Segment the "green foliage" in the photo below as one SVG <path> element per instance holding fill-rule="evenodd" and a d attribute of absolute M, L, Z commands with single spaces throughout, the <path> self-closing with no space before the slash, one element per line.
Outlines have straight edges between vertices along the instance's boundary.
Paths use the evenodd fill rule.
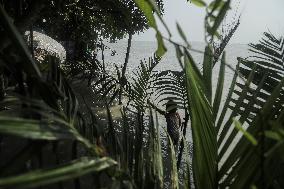
<path fill-rule="evenodd" d="M 1 122 L 0 131 L 1 133 L 6 134 L 15 135 L 20 137 L 27 138 L 42 140 L 50 140 L 65 139 L 69 139 L 73 140 L 77 137 L 72 133 L 72 128 L 66 127 L 68 128 L 59 128 L 48 123 L 52 121 L 51 119 L 47 122 L 35 120 L 31 120 L 18 118 L 8 117 L 0 117 L 0 124 Z"/>
<path fill-rule="evenodd" d="M 156 54 L 158 57 L 162 57 L 166 52 L 167 50 L 164 44 L 164 42 L 161 34 L 157 26 L 156 21 L 153 14 L 151 13 L 153 12 L 157 13 L 157 14 L 159 18 L 166 28 L 168 32 L 169 35 L 171 35 L 168 28 L 167 29 L 166 25 L 161 17 L 161 13 L 160 12 L 157 8 L 156 3 L 150 0 L 135 0 L 135 2 L 140 9 L 142 10 L 148 21 L 149 26 L 153 28 L 156 32 L 156 36 L 158 47 L 157 51 L 156 49 Z"/>
<path fill-rule="evenodd" d="M 21 175 L 10 177 L 0 179 L 0 184 L 1 188 L 28 188 L 55 183 L 60 181 L 72 179 L 86 174 L 92 172 L 98 172 L 103 171 L 112 167 L 117 163 L 109 158 L 98 158 L 96 159 L 88 157 L 83 157 L 73 161 L 65 165 L 53 168 L 32 171 Z"/>
<path fill-rule="evenodd" d="M 221 168 L 220 172 L 225 172 L 229 169 L 228 164 L 235 162 L 237 157 L 242 157 L 240 161 L 234 166 L 233 170 L 224 182 L 225 183 L 230 183 L 229 179 L 234 179 L 232 186 L 238 187 L 247 185 L 253 182 L 257 183 L 256 186 L 263 185 L 268 186 L 272 186 L 272 182 L 281 183 L 275 175 L 281 174 L 281 170 L 270 176 L 264 176 L 261 170 L 266 171 L 273 170 L 276 166 L 281 164 L 276 155 L 271 159 L 262 159 L 262 156 L 269 150 L 274 148 L 275 143 L 269 140 L 264 139 L 265 130 L 270 130 L 270 120 L 276 120 L 281 122 L 283 109 L 283 106 L 277 102 L 283 101 L 283 75 L 281 69 L 271 69 L 272 65 L 276 65 L 280 63 L 279 61 L 271 60 L 271 52 L 274 56 L 283 57 L 282 53 L 283 49 L 281 44 L 283 44 L 282 39 L 278 39 L 271 34 L 265 33 L 265 37 L 259 44 L 251 45 L 252 49 L 250 49 L 256 53 L 250 60 L 239 59 L 240 67 L 239 71 L 246 79 L 246 84 L 236 83 L 235 93 L 237 96 L 238 101 L 235 101 L 232 97 L 231 101 L 236 105 L 229 106 L 233 110 L 232 114 L 240 116 L 240 122 L 247 123 L 248 127 L 246 131 L 254 136 L 258 141 L 257 149 L 251 146 L 250 142 L 244 140 L 244 136 L 237 144 L 241 150 L 236 147 L 233 150 L 227 160 Z M 232 131 L 226 141 L 229 142 L 236 136 L 237 132 Z M 276 165 L 267 166 L 272 161 L 276 161 L 280 163 Z M 244 167 L 248 166 L 249 162 L 251 162 L 249 171 Z M 262 155 L 253 152 L 258 149 L 262 154 Z M 264 48 L 256 50 L 253 47 L 260 47 L 260 46 Z M 225 150 L 221 148 L 220 155 L 222 155 Z M 278 48 L 271 49 L 271 44 Z M 271 67 L 267 67 L 266 64 L 271 64 Z M 222 148 L 227 148 L 226 143 Z M 244 111 L 239 110 L 245 107 Z M 245 173 L 241 174 L 240 175 L 241 171 Z"/>
<path fill-rule="evenodd" d="M 146 187 L 157 188 L 163 188 L 164 176 L 163 164 L 162 159 L 161 142 L 159 129 L 159 125 L 157 115 L 156 116 L 155 120 L 154 122 L 154 117 L 152 113 L 152 110 L 150 108 L 150 117 L 149 132 L 148 145 L 149 143 L 147 155 L 149 157 L 147 158 L 149 162 L 146 165 L 146 169 L 149 170 L 145 172 L 149 175 L 147 175 L 145 180 L 147 181 Z"/>
<path fill-rule="evenodd" d="M 203 78 L 205 86 L 205 91 L 204 91 L 210 103 L 211 103 L 212 95 L 212 77 L 213 61 L 213 57 L 211 48 L 208 46 L 205 47 L 205 48 L 203 64 Z"/>
<path fill-rule="evenodd" d="M 187 40 L 186 36 L 181 27 L 177 22 L 176 27 L 177 25 L 177 29 L 179 33 L 179 34 L 187 45 L 189 47 L 190 46 Z"/>
<path fill-rule="evenodd" d="M 206 3 L 204 1 L 200 0 L 191 0 L 190 2 L 199 7 L 206 7 Z"/>
<path fill-rule="evenodd" d="M 213 117 L 216 118 L 218 113 L 222 97 L 223 90 L 224 86 L 225 67 L 225 52 L 224 52 L 221 60 L 219 72 L 218 76 L 219 75 L 216 89 L 215 96 L 213 104 Z"/>
<path fill-rule="evenodd" d="M 252 144 L 256 146 L 258 143 L 256 139 L 253 137 L 255 136 L 253 136 L 244 129 L 239 121 L 235 119 L 233 119 L 234 124 L 236 129 L 237 129 L 244 134 L 242 135 L 247 138 Z"/>
<path fill-rule="evenodd" d="M 42 2 L 42 10 L 35 21 L 35 25 L 46 31 L 51 36 L 56 39 L 68 41 L 69 40 L 79 40 L 83 42 L 93 42 L 99 34 L 105 37 L 120 38 L 129 33 L 141 32 L 148 28 L 147 22 L 141 11 L 135 5 L 134 1 L 117 1 L 119 0 L 111 1 L 74 1 L 76 0 L 69 1 L 63 0 L 65 1 L 47 2 Z M 15 2 L 11 3 L 5 0 L 3 3 L 8 11 L 16 20 L 26 13 L 29 13 L 29 8 L 34 8 L 36 3 L 34 1 L 26 2 Z M 163 10 L 163 3 L 158 0 L 158 9 Z M 65 31 L 64 34 L 60 31 Z"/>
<path fill-rule="evenodd" d="M 170 158 L 171 162 L 171 169 L 170 167 L 171 172 L 170 176 L 171 186 L 172 189 L 178 189 L 179 187 L 178 177 L 178 173 L 176 161 L 175 147 L 174 146 L 170 136 L 167 131 L 165 131 L 167 135 L 167 138 L 169 143 L 168 147 L 170 152 L 169 153 Z"/>
<path fill-rule="evenodd" d="M 158 73 L 153 73 L 152 76 L 154 78 L 152 83 L 151 84 L 150 91 L 149 93 L 154 100 L 155 100 L 157 105 L 159 104 L 164 106 L 168 100 L 172 99 L 182 108 L 186 107 L 187 105 L 187 96 L 186 92 L 185 75 L 183 71 L 179 72 L 180 71 L 176 71 L 166 70 L 167 71 L 156 72 Z"/>
<path fill-rule="evenodd" d="M 227 12 L 230 7 L 230 1 L 226 1 L 223 5 L 222 4 L 220 10 L 216 16 L 210 15 L 214 13 L 214 8 L 212 9 L 210 14 L 209 13 L 209 17 L 213 17 L 214 19 L 214 23 L 213 25 L 208 27 L 207 30 L 208 33 L 213 36 L 217 31 L 217 30 L 225 17 L 225 16 Z"/>
<path fill-rule="evenodd" d="M 134 106 L 138 109 L 141 107 L 145 106 L 147 102 L 149 94 L 149 90 L 153 82 L 152 72 L 155 67 L 159 62 L 159 58 L 153 57 L 155 58 L 150 57 L 152 58 L 149 58 L 148 62 L 146 63 L 142 61 L 141 62 L 138 68 L 132 73 L 136 76 L 133 78 L 133 82 L 131 82 L 129 94 L 130 99 L 136 104 Z"/>
<path fill-rule="evenodd" d="M 278 38 L 267 32 L 259 44 L 250 44 L 251 50 L 255 55 L 247 59 L 239 58 L 231 86 L 223 104 L 223 95 L 226 65 L 224 49 L 239 23 L 238 21 L 226 36 L 222 36 L 218 30 L 230 6 L 230 1 L 215 0 L 208 5 L 200 0 L 191 1 L 194 5 L 206 7 L 205 27 L 206 31 L 206 45 L 203 61 L 203 70 L 199 69 L 191 54 L 191 47 L 182 28 L 177 23 L 177 28 L 185 46 L 172 41 L 170 32 L 161 16 L 161 3 L 150 0 L 136 0 L 132 1 L 71 1 L 45 2 L 39 7 L 41 1 L 23 1 L 29 9 L 35 6 L 34 17 L 30 16 L 28 20 L 37 26 L 43 27 L 57 39 L 74 40 L 79 43 L 93 43 L 99 29 L 102 36 L 122 37 L 125 33 L 132 34 L 136 31 L 142 31 L 149 26 L 155 29 L 158 46 L 156 53 L 158 57 L 151 58 L 147 61 L 142 61 L 134 73 L 136 77 L 130 82 L 117 68 L 117 76 L 106 74 L 104 67 L 93 57 L 85 64 L 90 72 L 84 76 L 81 68 L 69 70 L 68 66 L 60 66 L 56 58 L 48 57 L 40 64 L 33 59 L 19 32 L 13 23 L 11 17 L 17 22 L 17 3 L 6 1 L 0 5 L 1 32 L 0 59 L 1 108 L 0 117 L 0 150 L 2 150 L 2 140 L 5 146 L 13 147 L 13 143 L 7 144 L 9 140 L 20 139 L 20 148 L 7 156 L 13 156 L 0 165 L 1 172 L 0 187 L 7 188 L 28 188 L 56 184 L 62 189 L 65 180 L 73 179 L 75 188 L 81 188 L 81 176 L 90 176 L 96 188 L 110 187 L 117 188 L 164 188 L 166 174 L 170 175 L 171 188 L 180 188 L 180 183 L 184 183 L 184 188 L 190 188 L 194 185 L 198 189 L 255 187 L 260 188 L 270 188 L 283 187 L 283 126 L 284 117 L 283 104 L 284 99 L 283 58 L 284 38 Z M 189 113 L 193 143 L 192 166 L 188 156 L 184 165 L 184 182 L 179 182 L 175 150 L 169 136 L 170 171 L 166 173 L 163 168 L 163 154 L 158 119 L 149 107 L 148 102 L 153 108 L 172 97 Z M 97 87 L 106 110 L 106 124 L 97 121 L 93 108 L 86 104 L 89 119 L 85 118 L 85 112 L 80 112 L 81 106 L 70 84 L 71 79 L 75 80 L 81 77 Z M 165 39 L 175 45 L 177 58 L 183 70 L 179 72 L 165 71 L 158 73 L 153 71 L 161 56 L 166 52 Z M 112 117 L 113 102 L 122 89 L 132 107 L 122 107 L 120 119 L 116 120 Z M 60 161 L 60 142 L 67 149 L 70 145 L 65 145 L 65 141 L 71 143 L 71 157 Z M 220 63 L 216 92 L 212 92 L 212 69 Z M 44 165 L 42 156 L 47 147 L 50 158 L 54 154 L 56 161 L 48 165 Z M 160 32 L 155 18 L 159 19 L 167 31 L 169 38 L 164 37 Z M 68 28 L 66 36 L 61 35 L 62 28 Z M 218 49 L 213 45 L 216 40 L 221 41 Z M 61 152 L 68 157 L 68 149 Z M 54 22 L 61 27 L 50 27 Z M 18 6 L 25 12 L 27 7 Z M 46 24 L 42 23 L 42 18 L 46 18 Z M 187 156 L 189 146 L 185 145 Z M 26 26 L 16 26 L 25 30 Z M 153 104 L 149 98 L 155 97 Z"/>
<path fill-rule="evenodd" d="M 65 166 L 54 166 L 54 169 L 41 169 L 42 167 L 35 171 L 17 176 L 12 175 L 6 178 L 1 178 L 1 187 L 7 187 L 14 186 L 19 188 L 26 187 L 34 187 L 38 185 L 44 185 L 56 182 L 79 177 L 88 173 L 104 170 L 110 166 L 115 165 L 115 161 L 107 158 L 99 160 L 100 159 L 94 159 L 103 154 L 102 146 L 99 147 L 96 143 L 93 143 L 81 134 L 81 129 L 84 125 L 81 121 L 78 110 L 78 103 L 74 93 L 61 70 L 57 59 L 53 57 L 47 57 L 43 63 L 48 66 L 41 66 L 33 60 L 29 54 L 27 46 L 23 42 L 18 32 L 11 22 L 8 16 L 2 6 L 0 6 L 2 15 L 1 19 L 7 24 L 2 27 L 10 35 L 10 39 L 15 41 L 14 46 L 15 44 L 19 51 L 9 51 L 9 53 L 15 53 L 13 57 L 1 52 L 1 74 L 3 78 L 9 80 L 8 84 L 1 80 L 4 92 L 4 99 L 1 100 L 1 139 L 10 139 L 12 135 L 28 139 L 38 146 L 40 152 L 48 140 L 64 141 L 69 140 L 74 141 L 75 145 L 77 140 L 92 158 L 82 159 L 68 164 Z M 22 169 L 14 169 L 13 164 L 23 167 L 27 161 L 33 161 L 34 155 L 28 146 L 25 152 L 23 148 L 22 156 L 20 153 L 20 158 L 16 157 L 11 159 L 11 163 L 5 166 L 5 170 L 11 169 L 10 174 L 21 173 Z M 15 65 L 13 61 L 22 63 L 22 66 Z M 46 141 L 41 144 L 39 140 Z M 26 168 L 29 172 L 32 168 Z M 21 140 L 25 143 L 25 140 Z"/>
<path fill-rule="evenodd" d="M 265 174 L 265 170 L 273 170 L 278 163 L 276 163 L 272 166 L 268 166 L 271 161 L 280 162 L 276 157 L 268 156 L 272 159 L 264 159 L 266 150 L 274 147 L 275 143 L 264 139 L 264 130 L 269 129 L 269 120 L 282 119 L 283 106 L 281 102 L 283 101 L 283 67 L 281 67 L 283 58 L 283 42 L 282 38 L 278 39 L 270 34 L 264 33 L 267 38 L 256 45 L 251 45 L 253 52 L 257 53 L 254 60 L 240 59 L 235 72 L 230 89 L 223 107 L 220 106 L 222 97 L 225 68 L 225 55 L 223 54 L 220 66 L 219 76 L 213 104 L 211 104 L 212 96 L 212 80 L 211 76 L 213 68 L 228 41 L 240 22 L 237 22 L 228 35 L 223 38 L 219 47 L 215 50 L 212 46 L 215 37 L 220 38 L 220 34 L 217 31 L 230 7 L 230 1 L 224 1 L 218 0 L 211 3 L 206 9 L 207 15 L 205 20 L 207 43 L 208 45 L 205 50 L 203 68 L 203 73 L 198 69 L 188 50 L 185 48 L 183 53 L 180 49 L 179 44 L 175 43 L 177 56 L 180 63 L 183 57 L 185 61 L 188 100 L 192 131 L 193 135 L 193 174 L 196 188 L 213 188 L 220 187 L 241 188 L 252 185 L 257 186 L 269 186 L 274 182 L 280 185 L 276 175 L 281 175 L 281 171 L 269 177 Z M 265 131 L 266 135 L 278 140 L 280 140 L 279 134 Z M 238 129 L 231 129 L 234 125 L 231 118 L 238 116 L 236 122 Z M 185 35 L 178 25 L 179 32 L 182 38 L 186 41 Z M 246 130 L 240 125 L 246 125 Z M 278 120 L 279 125 L 284 123 Z M 227 109 L 231 109 L 230 114 Z M 276 145 L 281 147 L 281 143 Z M 259 144 L 256 146 L 251 144 Z"/>
<path fill-rule="evenodd" d="M 213 188 L 216 186 L 217 178 L 216 179 L 217 171 L 217 144 L 216 131 L 214 125 L 212 111 L 209 100 L 206 98 L 205 93 L 204 81 L 202 80 L 201 75 L 197 68 L 195 63 L 190 55 L 187 52 L 185 59 L 188 97 L 189 101 L 189 113 L 191 117 L 192 136 L 194 144 L 193 155 L 193 170 L 196 188 Z M 202 134 L 203 137 L 199 136 Z"/>

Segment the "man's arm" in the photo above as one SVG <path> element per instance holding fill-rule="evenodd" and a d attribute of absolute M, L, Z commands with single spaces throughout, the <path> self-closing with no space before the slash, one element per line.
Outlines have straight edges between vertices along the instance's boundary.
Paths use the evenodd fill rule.
<path fill-rule="evenodd" d="M 150 100 L 148 100 L 148 104 L 154 109 L 161 114 L 165 116 L 166 112 L 162 110 L 157 107 L 152 103 L 151 104 Z"/>

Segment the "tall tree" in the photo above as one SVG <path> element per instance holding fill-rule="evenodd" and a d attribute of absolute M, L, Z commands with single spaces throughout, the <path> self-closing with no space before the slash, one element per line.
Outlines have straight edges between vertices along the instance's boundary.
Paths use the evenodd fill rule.
<path fill-rule="evenodd" d="M 19 30 L 24 31 L 29 29 L 31 25 L 41 29 L 48 35 L 58 41 L 75 41 L 75 46 L 79 49 L 86 49 L 86 47 L 92 48 L 96 41 L 99 35 L 105 38 L 120 39 L 129 34 L 131 35 L 138 32 L 142 32 L 148 28 L 148 22 L 145 16 L 137 7 L 133 0 L 99 0 L 95 1 L 89 0 L 71 0 L 49 1 L 22 0 L 18 1 L 12 1 L 4 0 L 2 3 L 7 11 L 14 21 L 16 23 L 20 23 L 22 27 Z M 163 10 L 163 5 L 162 0 L 158 0 L 157 3 L 161 10 Z M 29 18 L 29 23 L 23 22 L 25 17 Z M 80 54 L 82 52 L 76 52 Z"/>

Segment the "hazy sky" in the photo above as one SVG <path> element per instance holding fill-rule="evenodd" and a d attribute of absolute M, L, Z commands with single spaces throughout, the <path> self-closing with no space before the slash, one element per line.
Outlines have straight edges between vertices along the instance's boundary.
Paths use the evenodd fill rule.
<path fill-rule="evenodd" d="M 233 43 L 244 43 L 255 42 L 259 40 L 263 32 L 270 30 L 273 34 L 284 35 L 284 0 L 232 0 L 232 10 L 228 13 L 227 24 L 235 13 L 241 14 L 241 23 L 237 31 L 231 41 Z M 183 30 L 186 34 L 189 41 L 203 41 L 204 37 L 203 23 L 205 12 L 204 8 L 197 7 L 185 0 L 164 0 L 165 8 L 165 12 L 164 19 L 169 27 L 173 35 L 175 40 L 180 40 L 179 35 L 176 29 L 176 20 L 182 26 Z M 134 37 L 134 40 L 145 41 L 155 41 L 155 32 L 151 29 L 143 33 Z M 160 30 L 164 31 L 161 25 L 159 25 Z"/>

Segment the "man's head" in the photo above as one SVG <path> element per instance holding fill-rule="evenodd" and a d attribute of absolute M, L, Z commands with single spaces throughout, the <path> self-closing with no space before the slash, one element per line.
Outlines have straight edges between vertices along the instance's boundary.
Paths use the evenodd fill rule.
<path fill-rule="evenodd" d="M 169 100 L 166 104 L 166 112 L 168 112 L 173 113 L 177 111 L 177 103 L 175 102 L 171 99 L 172 100 Z"/>

